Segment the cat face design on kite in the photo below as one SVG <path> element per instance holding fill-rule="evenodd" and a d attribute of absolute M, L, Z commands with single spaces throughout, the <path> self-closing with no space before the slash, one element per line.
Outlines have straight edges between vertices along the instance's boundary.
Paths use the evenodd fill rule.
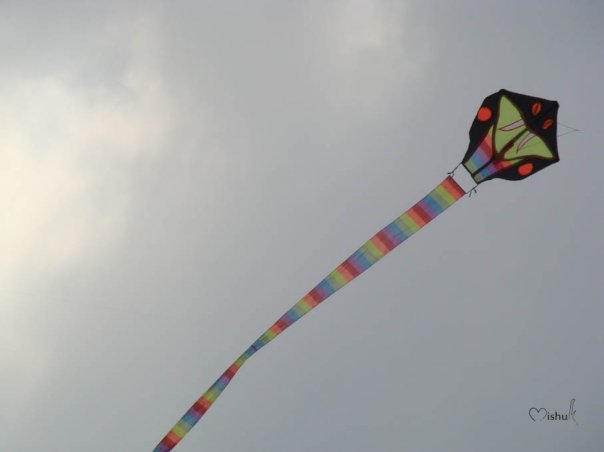
<path fill-rule="evenodd" d="M 506 90 L 502 90 L 485 99 L 478 111 L 470 131 L 470 144 L 462 162 L 465 168 L 469 171 L 477 184 L 493 178 L 500 178 L 510 180 L 518 180 L 523 179 L 549 165 L 559 161 L 556 143 L 556 118 L 558 107 L 557 102 L 510 92 Z"/>

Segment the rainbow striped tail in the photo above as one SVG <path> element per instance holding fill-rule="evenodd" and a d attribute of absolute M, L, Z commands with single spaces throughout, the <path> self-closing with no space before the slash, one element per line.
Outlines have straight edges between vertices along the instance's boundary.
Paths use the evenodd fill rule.
<path fill-rule="evenodd" d="M 194 404 L 154 449 L 154 452 L 170 452 L 202 417 L 230 382 L 241 367 L 250 357 L 303 316 L 317 306 L 331 295 L 370 267 L 462 197 L 466 192 L 450 177 L 448 177 L 420 201 L 375 235 L 333 271 L 280 318 L 251 345 Z"/>

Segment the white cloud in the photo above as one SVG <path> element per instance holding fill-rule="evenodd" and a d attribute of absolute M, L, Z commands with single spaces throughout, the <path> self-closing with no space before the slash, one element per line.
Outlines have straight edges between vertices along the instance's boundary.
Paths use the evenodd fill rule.
<path fill-rule="evenodd" d="M 382 50 L 388 45 L 400 38 L 402 24 L 400 20 L 401 11 L 396 11 L 395 15 L 384 3 L 380 2 L 353 1 L 341 3 L 334 17 L 334 32 L 336 33 L 339 50 L 343 55 L 350 55 L 360 51 L 377 51 Z"/>
<path fill-rule="evenodd" d="M 60 74 L 44 77 L 37 75 L 4 77 L 0 91 L 0 342 L 0 359 L 3 363 L 1 380 L 4 388 L 12 387 L 24 397 L 33 395 L 32 390 L 53 364 L 49 346 L 41 341 L 36 332 L 44 319 L 35 313 L 47 302 L 40 296 L 32 296 L 40 286 L 85 261 L 98 258 L 117 244 L 124 228 L 130 193 L 129 178 L 137 161 L 161 149 L 172 126 L 172 109 L 160 77 L 155 70 L 153 50 L 154 29 L 147 16 L 142 27 L 121 28 L 121 38 L 128 48 L 129 60 L 113 84 L 121 89 L 112 89 L 102 84 L 85 86 L 77 82 L 76 74 Z M 0 394 L 0 399 L 7 399 L 9 394 Z"/>

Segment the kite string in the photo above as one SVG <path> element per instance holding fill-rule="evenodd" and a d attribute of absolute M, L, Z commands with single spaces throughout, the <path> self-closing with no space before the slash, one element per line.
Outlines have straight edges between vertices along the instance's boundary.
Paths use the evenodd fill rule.
<path fill-rule="evenodd" d="M 563 136 L 577 132 L 581 132 L 583 131 L 579 129 L 565 124 L 558 121 L 558 124 L 570 130 L 568 130 L 562 133 L 557 135 L 558 138 L 562 136 Z"/>
<path fill-rule="evenodd" d="M 570 134 L 577 132 L 581 132 L 581 130 L 577 129 L 572 129 L 574 130 L 569 130 L 563 133 L 557 135 L 557 138 Z"/>
<path fill-rule="evenodd" d="M 477 190 L 478 184 L 476 184 L 467 191 L 468 198 L 472 196 L 472 194 L 477 194 L 478 192 Z M 449 177 L 454 178 L 455 172 L 463 163 L 464 162 L 460 162 L 453 170 L 447 173 Z"/>
<path fill-rule="evenodd" d="M 581 132 L 581 130 L 571 126 L 565 124 L 558 121 L 558 124 L 563 126 L 564 127 L 568 128 L 566 129 L 571 129 L 572 132 Z M 557 135 L 560 136 L 562 135 Z"/>
<path fill-rule="evenodd" d="M 453 170 L 447 173 L 451 178 L 453 178 L 455 174 L 455 172 L 459 167 L 460 165 L 461 167 L 462 163 L 461 161 Z"/>
<path fill-rule="evenodd" d="M 568 126 L 559 122 L 558 123 L 558 124 L 569 129 L 571 129 L 559 134 L 557 134 L 557 138 L 570 134 L 577 132 L 582 132 L 582 130 L 574 128 L 575 127 Z M 526 148 L 532 147 L 538 144 L 539 143 L 533 143 L 531 144 L 527 144 L 523 147 Z"/>

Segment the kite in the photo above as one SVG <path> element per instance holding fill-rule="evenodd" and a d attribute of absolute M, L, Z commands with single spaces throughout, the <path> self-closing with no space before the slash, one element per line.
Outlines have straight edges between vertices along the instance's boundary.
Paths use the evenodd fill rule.
<path fill-rule="evenodd" d="M 470 143 L 462 161 L 441 183 L 416 204 L 372 237 L 301 299 L 272 325 L 250 346 L 233 363 L 190 408 L 155 448 L 153 452 L 166 452 L 172 450 L 201 418 L 215 401 L 247 360 L 290 326 L 341 288 L 361 274 L 412 235 L 480 184 L 491 179 L 521 180 L 559 161 L 556 138 L 558 102 L 511 92 L 506 90 L 501 90 L 485 98 L 476 115 L 469 133 Z M 477 185 L 466 192 L 454 178 L 454 170 L 463 165 Z"/>

